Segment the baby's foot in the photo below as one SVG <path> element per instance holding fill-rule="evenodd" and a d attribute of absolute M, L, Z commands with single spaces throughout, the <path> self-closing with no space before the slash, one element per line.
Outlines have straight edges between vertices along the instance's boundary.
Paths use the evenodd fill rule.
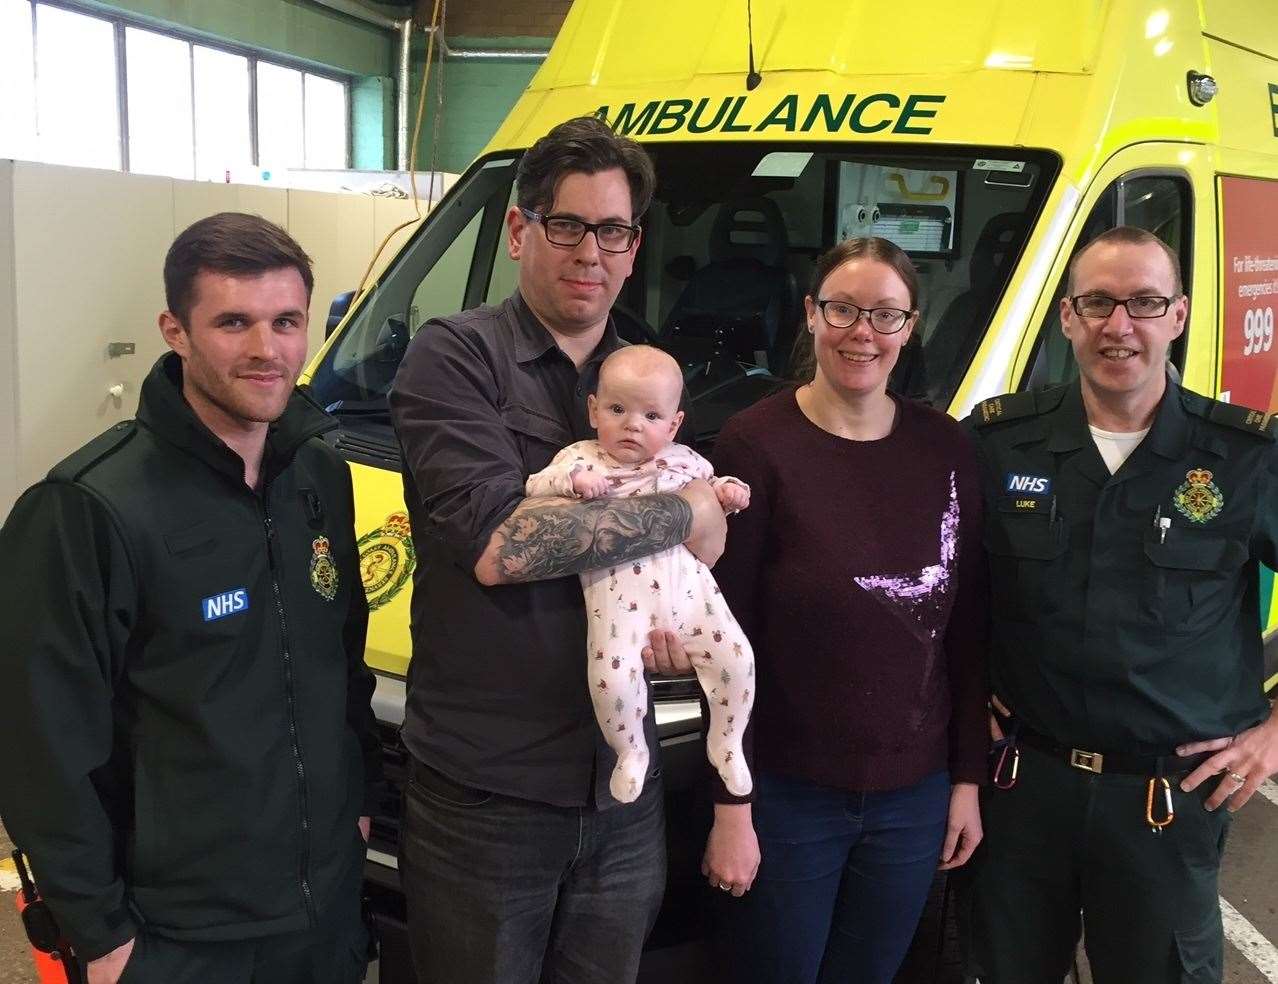
<path fill-rule="evenodd" d="M 752 778 L 740 750 L 734 752 L 730 750 L 724 753 L 726 760 L 716 765 L 720 776 L 728 792 L 735 796 L 746 796 L 752 791 Z"/>
<path fill-rule="evenodd" d="M 613 798 L 622 803 L 629 803 L 637 799 L 642 791 L 648 763 L 648 749 L 633 748 L 621 753 L 610 779 L 610 790 Z"/>
<path fill-rule="evenodd" d="M 752 782 L 739 739 L 736 735 L 726 736 L 720 732 L 712 735 L 707 744 L 707 757 L 719 774 L 725 786 L 732 795 L 741 796 L 748 795 L 752 788 Z"/>

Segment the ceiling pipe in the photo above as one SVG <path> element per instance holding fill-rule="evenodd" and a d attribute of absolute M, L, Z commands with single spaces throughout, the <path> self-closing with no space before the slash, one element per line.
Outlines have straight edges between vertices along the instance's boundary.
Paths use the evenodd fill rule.
<path fill-rule="evenodd" d="M 443 32 L 428 26 L 425 30 L 429 35 L 433 30 L 436 34 L 435 42 L 445 59 L 456 60 L 508 61 L 523 60 L 545 61 L 548 54 L 547 50 L 521 48 L 474 48 L 468 47 L 458 48 L 450 46 Z"/>
<path fill-rule="evenodd" d="M 413 23 L 410 17 L 399 23 L 399 51 L 397 81 L 396 116 L 397 136 L 396 142 L 397 170 L 401 172 L 408 171 L 410 162 L 409 108 L 410 52 Z"/>
<path fill-rule="evenodd" d="M 392 31 L 399 31 L 402 20 L 392 17 L 355 0 L 312 0 L 312 2 L 381 28 Z"/>
<path fill-rule="evenodd" d="M 398 51 L 396 81 L 396 169 L 407 172 L 409 164 L 409 104 L 410 52 L 413 22 L 411 17 L 395 19 L 354 0 L 311 0 L 316 4 L 386 30 L 395 32 L 398 36 Z"/>

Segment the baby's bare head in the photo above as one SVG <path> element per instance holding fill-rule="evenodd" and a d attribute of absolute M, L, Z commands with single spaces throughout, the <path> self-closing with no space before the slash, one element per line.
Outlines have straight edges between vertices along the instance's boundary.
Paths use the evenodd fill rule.
<path fill-rule="evenodd" d="M 630 345 L 613 352 L 600 365 L 597 389 L 601 399 L 610 388 L 622 388 L 629 394 L 643 394 L 652 400 L 660 401 L 670 414 L 677 411 L 682 394 L 683 382 L 681 370 L 674 358 L 657 348 L 647 345 Z"/>
<path fill-rule="evenodd" d="M 589 403 L 591 424 L 596 428 L 601 445 L 619 461 L 633 464 L 649 460 L 673 439 L 683 419 L 679 406 L 683 389 L 682 374 L 678 364 L 671 356 L 651 346 L 636 345 L 622 348 L 608 356 L 600 367 L 597 392 L 591 396 Z"/>

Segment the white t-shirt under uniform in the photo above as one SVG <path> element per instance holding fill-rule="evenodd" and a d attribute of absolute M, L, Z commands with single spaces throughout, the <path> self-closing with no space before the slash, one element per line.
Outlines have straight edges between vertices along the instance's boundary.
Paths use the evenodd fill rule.
<path fill-rule="evenodd" d="M 1134 432 L 1111 432 L 1089 425 L 1089 429 L 1100 453 L 1111 474 L 1115 473 L 1149 432 L 1150 427 Z"/>

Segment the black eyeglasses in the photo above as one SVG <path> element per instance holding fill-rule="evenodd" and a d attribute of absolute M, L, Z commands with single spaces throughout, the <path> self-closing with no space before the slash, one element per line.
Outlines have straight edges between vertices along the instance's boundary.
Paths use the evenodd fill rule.
<path fill-rule="evenodd" d="M 1131 319 L 1150 319 L 1164 316 L 1175 298 L 1155 295 L 1142 295 L 1121 299 L 1117 299 L 1101 294 L 1085 294 L 1075 296 L 1070 298 L 1072 309 L 1080 316 L 1099 319 L 1108 318 L 1119 305 L 1123 306 Z"/>
<path fill-rule="evenodd" d="M 888 307 L 870 308 L 863 308 L 853 303 L 839 300 L 828 299 L 816 301 L 816 306 L 820 309 L 825 320 L 832 327 L 842 329 L 850 328 L 864 315 L 872 329 L 879 334 L 895 334 L 903 328 L 912 311 Z"/>
<path fill-rule="evenodd" d="M 640 231 L 639 226 L 614 223 L 589 223 L 576 219 L 544 214 L 521 207 L 520 211 L 529 221 L 541 223 L 547 239 L 551 244 L 568 247 L 575 247 L 580 244 L 588 232 L 593 233 L 600 250 L 613 253 L 625 253 L 631 249 Z"/>

